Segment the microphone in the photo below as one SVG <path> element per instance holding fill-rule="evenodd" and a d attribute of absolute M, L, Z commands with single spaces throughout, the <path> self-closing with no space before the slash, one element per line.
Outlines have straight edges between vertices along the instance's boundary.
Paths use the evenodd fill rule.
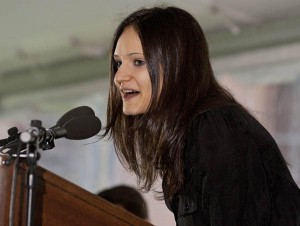
<path fill-rule="evenodd" d="M 101 122 L 99 118 L 94 115 L 88 115 L 84 116 L 79 116 L 70 120 L 64 124 L 61 128 L 66 130 L 66 134 L 62 134 L 65 138 L 73 140 L 80 140 L 89 138 L 95 135 L 100 131 L 101 127 Z"/>
<path fill-rule="evenodd" d="M 100 131 L 101 127 L 101 123 L 100 119 L 93 115 L 85 115 L 81 116 L 75 117 L 69 120 L 64 124 L 60 127 L 57 125 L 46 130 L 42 128 L 38 129 L 34 127 L 34 128 L 30 129 L 27 131 L 21 133 L 20 137 L 21 141 L 25 143 L 32 142 L 36 141 L 38 138 L 40 143 L 46 141 L 50 141 L 56 139 L 65 137 L 67 139 L 76 140 L 80 140 L 89 138 L 95 135 Z"/>
<path fill-rule="evenodd" d="M 3 139 L 3 144 L 5 141 L 5 148 L 13 149 L 17 147 L 18 141 L 18 137 L 24 143 L 34 142 L 38 141 L 40 147 L 44 150 L 50 149 L 54 147 L 54 139 L 64 138 L 72 140 L 80 140 L 89 138 L 95 135 L 100 131 L 101 127 L 101 122 L 99 118 L 95 116 L 95 112 L 90 107 L 86 106 L 81 106 L 71 110 L 66 113 L 57 121 L 56 125 L 46 129 L 41 126 L 42 122 L 38 120 L 34 120 L 31 122 L 32 128 L 24 132 L 18 134 L 18 136 L 14 140 L 10 139 Z M 21 146 L 25 149 L 24 145 Z"/>
<path fill-rule="evenodd" d="M 81 107 L 77 107 L 69 111 L 62 116 L 60 118 L 57 122 L 55 126 L 54 126 L 50 128 L 55 128 L 60 127 L 70 120 L 76 117 L 83 116 L 91 115 L 95 116 L 95 113 L 92 108 L 91 108 L 87 106 L 79 106 Z"/>
<path fill-rule="evenodd" d="M 74 119 L 75 117 L 91 115 L 95 116 L 95 113 L 92 108 L 91 108 L 87 106 L 79 106 L 67 112 L 62 116 L 60 118 L 57 122 L 55 126 L 52 127 L 48 130 L 58 129 L 60 128 L 66 123 L 70 120 Z M 15 127 L 13 127 L 8 130 L 9 137 L 5 139 L 0 140 L 0 147 L 7 145 L 11 147 L 15 145 L 19 136 L 21 133 L 19 132 L 18 134 L 18 129 Z M 55 134 L 60 132 L 56 131 L 54 132 L 54 136 L 58 136 L 58 134 Z M 101 126 L 101 121 L 100 123 L 100 128 Z M 67 138 L 70 139 L 72 139 L 72 135 L 71 138 Z"/>

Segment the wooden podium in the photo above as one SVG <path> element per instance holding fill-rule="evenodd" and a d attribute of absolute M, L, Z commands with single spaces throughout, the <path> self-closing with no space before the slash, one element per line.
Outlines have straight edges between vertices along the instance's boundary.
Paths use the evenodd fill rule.
<path fill-rule="evenodd" d="M 52 173 L 41 167 L 37 167 L 36 176 L 34 207 L 34 226 L 126 226 L 130 225 L 135 226 L 150 226 L 151 224 L 126 211 L 122 208 L 112 204 L 103 199 Z M 10 166 L 0 165 L 0 226 L 9 226 L 9 221 L 10 198 L 13 170 L 13 162 Z M 21 163 L 18 171 L 16 192 L 14 214 L 14 226 L 26 226 L 26 215 L 27 205 L 26 201 L 27 189 L 25 185 L 27 167 L 25 163 Z"/>

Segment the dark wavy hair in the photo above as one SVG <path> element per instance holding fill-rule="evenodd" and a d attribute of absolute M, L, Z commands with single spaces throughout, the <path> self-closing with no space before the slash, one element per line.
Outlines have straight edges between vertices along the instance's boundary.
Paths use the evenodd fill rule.
<path fill-rule="evenodd" d="M 110 87 L 107 112 L 107 124 L 103 137 L 108 136 L 113 139 L 117 154 L 122 164 L 137 175 L 140 188 L 149 191 L 159 176 L 163 178 L 164 190 L 163 195 L 159 197 L 169 198 L 182 188 L 184 182 L 183 155 L 189 127 L 193 119 L 201 112 L 215 106 L 227 104 L 238 104 L 235 100 L 216 80 L 210 63 L 208 47 L 204 34 L 197 20 L 190 14 L 184 10 L 174 7 L 163 7 L 143 8 L 134 12 L 124 19 L 117 28 L 113 39 L 110 60 Z M 117 42 L 124 29 L 131 25 L 138 34 L 142 44 L 144 55 L 152 85 L 152 97 L 148 111 L 143 115 L 125 116 L 122 111 L 122 99 L 114 83 L 114 77 L 118 66 L 114 64 L 113 56 Z"/>

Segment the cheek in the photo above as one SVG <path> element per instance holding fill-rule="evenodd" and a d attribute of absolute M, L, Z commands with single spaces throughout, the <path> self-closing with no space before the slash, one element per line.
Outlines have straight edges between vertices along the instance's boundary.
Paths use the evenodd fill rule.
<path fill-rule="evenodd" d="M 146 94 L 147 92 L 147 97 L 150 98 L 151 98 L 152 90 L 152 84 L 149 76 L 148 74 L 147 81 L 145 84 L 145 86 L 147 91 Z"/>
<path fill-rule="evenodd" d="M 139 74 L 139 77 L 135 77 L 137 78 L 136 82 L 137 81 L 141 87 L 143 87 L 145 93 L 151 93 L 151 90 L 152 86 L 150 76 L 147 70 L 145 68 L 142 73 Z"/>

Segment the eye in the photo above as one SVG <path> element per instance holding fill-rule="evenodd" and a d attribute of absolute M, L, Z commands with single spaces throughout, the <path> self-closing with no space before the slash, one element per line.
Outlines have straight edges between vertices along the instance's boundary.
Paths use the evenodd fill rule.
<path fill-rule="evenodd" d="M 145 63 L 145 61 L 143 60 L 135 60 L 134 62 L 135 66 L 143 66 Z"/>
<path fill-rule="evenodd" d="M 117 69 L 118 68 L 121 66 L 122 62 L 118 60 L 114 60 L 114 65 Z"/>

